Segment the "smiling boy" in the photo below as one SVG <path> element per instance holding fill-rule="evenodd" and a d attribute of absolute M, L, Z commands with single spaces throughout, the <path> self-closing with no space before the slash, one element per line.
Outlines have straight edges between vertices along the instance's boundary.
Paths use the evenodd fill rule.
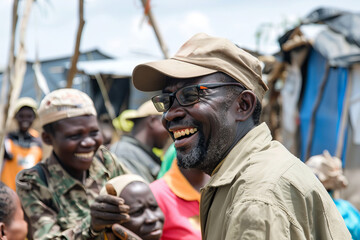
<path fill-rule="evenodd" d="M 25 214 L 28 218 L 30 225 L 30 238 L 39 239 L 93 239 L 102 238 L 104 229 L 114 223 L 122 222 L 128 220 L 128 206 L 124 205 L 123 199 L 113 196 L 99 196 L 100 190 L 106 181 L 114 177 L 125 173 L 126 171 L 102 144 L 102 137 L 97 121 L 95 108 L 91 99 L 84 93 L 75 89 L 59 89 L 48 94 L 41 102 L 38 112 L 41 125 L 43 129 L 42 138 L 44 143 L 52 146 L 53 150 L 51 155 L 44 161 L 33 168 L 21 171 L 17 177 L 17 192 L 20 198 Z"/>

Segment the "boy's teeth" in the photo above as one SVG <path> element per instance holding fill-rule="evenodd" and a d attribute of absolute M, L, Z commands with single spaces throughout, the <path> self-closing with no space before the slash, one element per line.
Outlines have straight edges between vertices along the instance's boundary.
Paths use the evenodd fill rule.
<path fill-rule="evenodd" d="M 93 150 L 92 152 L 86 153 L 77 153 L 73 154 L 77 157 L 82 158 L 88 158 L 93 157 L 94 153 Z"/>
<path fill-rule="evenodd" d="M 179 130 L 174 132 L 174 138 L 176 139 L 183 136 L 195 133 L 196 131 L 197 133 L 197 128 L 186 128 L 188 129 Z"/>

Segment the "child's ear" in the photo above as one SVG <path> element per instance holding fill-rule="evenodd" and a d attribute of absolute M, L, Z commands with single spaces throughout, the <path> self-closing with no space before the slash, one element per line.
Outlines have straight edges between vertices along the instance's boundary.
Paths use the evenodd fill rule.
<path fill-rule="evenodd" d="M 5 232 L 5 224 L 2 222 L 0 222 L 0 239 L 3 240 L 7 240 L 7 238 Z"/>
<path fill-rule="evenodd" d="M 52 145 L 52 138 L 50 134 L 45 132 L 42 132 L 42 140 L 45 144 L 50 145 Z"/>

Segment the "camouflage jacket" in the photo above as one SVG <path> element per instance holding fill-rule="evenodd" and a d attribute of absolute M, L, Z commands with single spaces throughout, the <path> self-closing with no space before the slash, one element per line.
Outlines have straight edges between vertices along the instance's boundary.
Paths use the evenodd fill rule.
<path fill-rule="evenodd" d="M 33 168 L 24 170 L 18 174 L 16 182 L 17 191 L 26 215 L 31 223 L 31 227 L 30 231 L 34 239 L 94 239 L 89 236 L 90 216 L 90 206 L 106 181 L 116 176 L 126 173 L 127 171 L 119 162 L 105 147 L 101 146 L 98 151 L 90 167 L 88 176 L 85 181 L 85 185 L 72 177 L 64 170 L 56 158 L 53 154 L 42 163 L 47 183 L 45 183 L 37 170 Z M 97 239 L 102 239 L 103 233 Z"/>

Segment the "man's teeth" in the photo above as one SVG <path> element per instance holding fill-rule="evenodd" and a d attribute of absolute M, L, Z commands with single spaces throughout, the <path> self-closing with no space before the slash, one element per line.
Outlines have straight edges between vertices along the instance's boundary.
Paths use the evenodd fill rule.
<path fill-rule="evenodd" d="M 87 153 L 75 153 L 74 155 L 79 158 L 89 158 L 93 157 L 94 153 L 94 151 Z"/>
<path fill-rule="evenodd" d="M 197 132 L 197 128 L 186 128 L 188 129 L 179 130 L 175 131 L 174 134 L 174 138 L 176 139 L 183 136 L 191 134 L 195 134 L 193 133 Z"/>

